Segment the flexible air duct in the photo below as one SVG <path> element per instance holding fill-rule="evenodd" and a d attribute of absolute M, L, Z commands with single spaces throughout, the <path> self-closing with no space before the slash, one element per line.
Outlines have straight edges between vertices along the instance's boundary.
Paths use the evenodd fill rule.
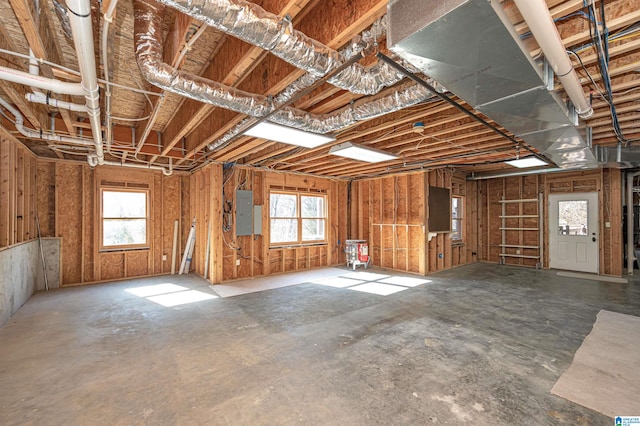
<path fill-rule="evenodd" d="M 289 63 L 318 77 L 322 77 L 345 62 L 345 58 L 340 53 L 294 29 L 289 21 L 266 11 L 256 4 L 242 0 L 158 0 L 162 3 L 217 29 L 251 44 L 269 51 Z M 352 65 L 328 81 L 330 83 L 342 89 L 358 94 L 375 94 L 385 87 L 400 81 L 404 76 L 385 64 L 380 63 L 369 69 L 359 64 Z M 377 37 L 377 33 L 371 34 L 374 41 Z"/>
<path fill-rule="evenodd" d="M 256 117 L 268 115 L 275 110 L 275 105 L 287 100 L 300 89 L 308 87 L 317 78 L 312 75 L 303 76 L 273 101 L 262 95 L 247 93 L 184 71 L 180 71 L 163 62 L 162 37 L 162 14 L 163 6 L 151 0 L 135 0 L 134 5 L 135 24 L 134 33 L 138 65 L 146 79 L 164 90 L 206 103 Z M 350 105 L 331 114 L 318 115 L 290 107 L 284 107 L 268 119 L 273 122 L 315 133 L 327 133 L 344 128 L 359 121 L 370 119 L 415 105 L 429 98 L 433 95 L 421 86 L 413 84 L 397 88 L 389 89 L 370 99 L 361 99 Z M 211 144 L 209 149 L 216 149 L 238 133 L 230 132 L 226 137 Z"/>

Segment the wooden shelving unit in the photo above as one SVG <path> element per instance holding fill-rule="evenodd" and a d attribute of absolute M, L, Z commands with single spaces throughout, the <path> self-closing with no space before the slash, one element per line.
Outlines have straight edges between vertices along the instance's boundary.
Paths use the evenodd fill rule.
<path fill-rule="evenodd" d="M 537 259 L 536 268 L 542 267 L 543 252 L 542 193 L 539 198 L 517 199 L 512 199 L 508 200 L 503 198 L 498 202 L 502 205 L 500 214 L 501 224 L 500 228 L 501 234 L 501 243 L 499 246 L 501 250 L 500 257 L 500 264 L 504 264 L 507 257 L 513 258 L 532 259 Z M 538 232 L 537 245 L 525 244 L 517 244 L 507 243 L 507 237 L 509 232 L 517 232 L 521 233 L 528 232 Z M 536 203 L 538 207 L 538 214 L 535 215 L 531 214 L 507 214 L 507 204 L 518 204 L 520 213 L 524 211 L 523 205 L 528 203 Z M 535 227 L 529 226 L 507 226 L 507 219 L 519 219 L 518 223 L 522 224 L 522 219 L 535 219 L 537 223 Z M 536 254 L 521 254 L 521 250 L 536 250 Z M 511 252 L 507 252 L 507 249 L 516 249 L 516 253 Z M 518 239 L 523 241 L 523 238 Z"/>

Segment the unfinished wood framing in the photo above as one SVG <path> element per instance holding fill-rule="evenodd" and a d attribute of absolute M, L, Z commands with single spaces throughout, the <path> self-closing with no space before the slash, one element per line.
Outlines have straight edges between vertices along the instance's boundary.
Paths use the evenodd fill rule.
<path fill-rule="evenodd" d="M 476 219 L 477 213 L 471 208 L 476 205 L 474 194 L 470 194 L 468 188 L 475 188 L 475 184 L 466 182 L 463 175 L 459 175 L 447 169 L 362 180 L 353 182 L 351 189 L 351 239 L 363 239 L 369 241 L 369 251 L 374 265 L 401 271 L 423 274 L 451 268 L 468 263 L 476 251 L 476 240 L 470 219 Z M 450 189 L 452 195 L 463 197 L 464 203 L 464 217 L 465 236 L 461 242 L 453 244 L 449 233 L 441 232 L 430 234 L 427 227 L 429 186 L 433 186 Z"/>
<path fill-rule="evenodd" d="M 622 211 L 621 186 L 622 176 L 619 169 L 603 169 L 597 170 L 501 178 L 478 182 L 478 197 L 481 207 L 477 225 L 479 241 L 479 259 L 498 263 L 500 257 L 501 231 L 500 227 L 501 199 L 530 199 L 537 198 L 539 193 L 543 194 L 542 216 L 548 219 L 548 194 L 588 192 L 597 192 L 599 196 L 600 237 L 599 241 L 599 270 L 601 274 L 617 276 L 622 275 Z M 515 216 L 508 219 L 508 226 L 521 230 L 509 233 L 506 244 L 511 245 L 509 253 L 515 254 L 516 246 L 536 246 L 538 242 L 537 231 L 526 231 L 521 229 L 537 227 L 537 219 L 530 217 L 536 215 L 537 203 L 508 203 L 506 215 Z M 543 267 L 549 267 L 549 248 L 548 243 L 549 225 L 546 219 L 543 224 Z M 505 258 L 505 263 L 533 267 L 538 260 L 531 258 L 514 256 Z M 535 256 L 536 250 L 529 248 L 519 247 L 523 256 Z M 486 232 L 480 232 L 486 223 Z"/>
<path fill-rule="evenodd" d="M 31 240 L 37 237 L 35 208 L 37 204 L 38 194 L 36 178 L 37 168 L 37 160 L 31 151 L 13 138 L 0 135 L 0 248 Z"/>
<path fill-rule="evenodd" d="M 199 222 L 193 263 L 196 273 L 203 275 L 207 236 L 207 222 L 211 222 L 209 270 L 213 272 L 207 278 L 213 283 L 300 270 L 342 263 L 344 243 L 346 238 L 347 218 L 346 210 L 342 206 L 346 205 L 347 195 L 347 182 L 292 174 L 275 173 L 239 166 L 224 166 L 215 163 L 195 173 L 190 178 L 192 195 L 197 193 L 196 200 L 191 202 L 192 215 Z M 269 193 L 271 189 L 280 190 L 303 191 L 327 194 L 328 214 L 326 226 L 327 242 L 322 244 L 285 247 L 269 247 Z M 252 235 L 236 236 L 236 194 L 237 190 L 252 191 L 254 211 L 256 205 L 262 208 L 262 230 L 254 230 Z"/>
<path fill-rule="evenodd" d="M 143 171 L 106 167 L 92 169 L 85 163 L 39 161 L 31 167 L 38 170 L 38 214 L 41 218 L 41 228 L 43 236 L 54 236 L 62 238 L 62 286 L 165 273 L 170 272 L 170 263 L 174 221 L 181 218 L 183 207 L 182 181 L 186 180 L 186 176 L 178 174 L 166 177 L 160 172 Z M 148 189 L 149 199 L 148 247 L 141 249 L 100 251 L 100 187 L 124 187 Z M 183 249 L 186 238 L 182 238 L 178 246 Z"/>

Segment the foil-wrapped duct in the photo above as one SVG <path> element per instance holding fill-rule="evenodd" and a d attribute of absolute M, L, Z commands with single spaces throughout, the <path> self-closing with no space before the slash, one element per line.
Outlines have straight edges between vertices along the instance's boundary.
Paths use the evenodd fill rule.
<path fill-rule="evenodd" d="M 345 62 L 344 55 L 295 29 L 288 20 L 266 11 L 256 4 L 243 0 L 158 0 L 162 3 L 228 34 L 269 51 L 289 63 L 317 77 L 322 77 Z M 328 81 L 332 84 L 351 93 L 372 95 L 378 92 L 384 87 L 392 85 L 404 77 L 400 74 L 386 64 L 381 64 L 376 67 L 368 68 L 355 63 Z M 370 40 L 375 40 L 386 28 L 386 21 L 380 21 L 371 31 L 368 36 Z M 365 36 L 364 41 L 368 41 Z"/>
<path fill-rule="evenodd" d="M 303 75 L 272 100 L 262 95 L 247 93 L 184 71 L 180 71 L 163 62 L 162 29 L 162 14 L 164 6 L 152 0 L 135 0 L 134 5 L 134 15 L 135 21 L 134 34 L 137 60 L 140 70 L 148 81 L 164 90 L 206 103 L 255 117 L 261 117 L 271 114 L 277 105 L 282 105 L 291 99 L 295 94 L 308 87 L 318 80 L 317 76 L 311 73 Z M 315 114 L 292 107 L 284 107 L 269 117 L 269 121 L 315 133 L 324 134 L 338 130 L 362 120 L 366 120 L 406 108 L 422 102 L 432 96 L 429 91 L 418 85 L 413 84 L 391 89 L 373 98 L 363 98 L 348 106 L 330 114 Z M 224 145 L 246 127 L 247 121 L 243 121 L 220 139 L 209 145 L 209 149 L 216 149 Z M 363 37 L 379 37 L 372 34 Z"/>
<path fill-rule="evenodd" d="M 67 12 L 66 6 L 57 0 L 52 0 L 55 12 L 59 20 L 64 33 L 68 40 L 72 40 L 73 37 L 70 24 L 69 19 Z"/>
<path fill-rule="evenodd" d="M 163 61 L 162 32 L 162 12 L 165 7 L 151 0 L 135 0 L 134 5 L 134 36 L 137 62 L 142 73 L 149 82 L 167 91 L 184 96 L 189 98 L 248 115 L 265 115 L 273 110 L 272 103 L 264 96 L 248 93 L 198 76 L 184 71 L 177 70 Z"/>
<path fill-rule="evenodd" d="M 422 86 L 415 84 L 409 84 L 400 88 L 388 89 L 373 99 L 361 99 L 350 105 L 329 114 L 314 114 L 295 108 L 286 107 L 269 117 L 269 121 L 313 133 L 325 134 L 339 130 L 361 121 L 368 120 L 413 106 L 432 98 L 434 94 Z M 245 119 L 216 141 L 208 145 L 209 150 L 216 150 L 224 146 L 232 139 L 245 130 L 251 119 Z"/>

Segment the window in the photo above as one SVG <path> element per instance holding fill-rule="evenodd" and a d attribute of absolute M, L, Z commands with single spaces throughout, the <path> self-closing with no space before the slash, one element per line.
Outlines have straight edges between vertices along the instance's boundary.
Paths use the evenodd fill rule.
<path fill-rule="evenodd" d="M 463 241 L 463 198 L 459 196 L 452 196 L 451 200 L 452 212 L 452 226 L 451 239 L 455 241 Z"/>
<path fill-rule="evenodd" d="M 138 248 L 147 246 L 148 200 L 148 191 L 130 190 L 101 189 L 101 221 L 102 225 L 101 234 L 101 249 Z"/>
<path fill-rule="evenodd" d="M 588 231 L 587 227 L 588 223 L 588 200 L 572 200 L 570 201 L 558 201 L 558 222 L 557 227 L 558 231 L 558 235 L 588 235 Z"/>
<path fill-rule="evenodd" d="M 326 241 L 326 196 L 287 192 L 270 192 L 270 243 L 273 245 L 300 244 Z"/>

